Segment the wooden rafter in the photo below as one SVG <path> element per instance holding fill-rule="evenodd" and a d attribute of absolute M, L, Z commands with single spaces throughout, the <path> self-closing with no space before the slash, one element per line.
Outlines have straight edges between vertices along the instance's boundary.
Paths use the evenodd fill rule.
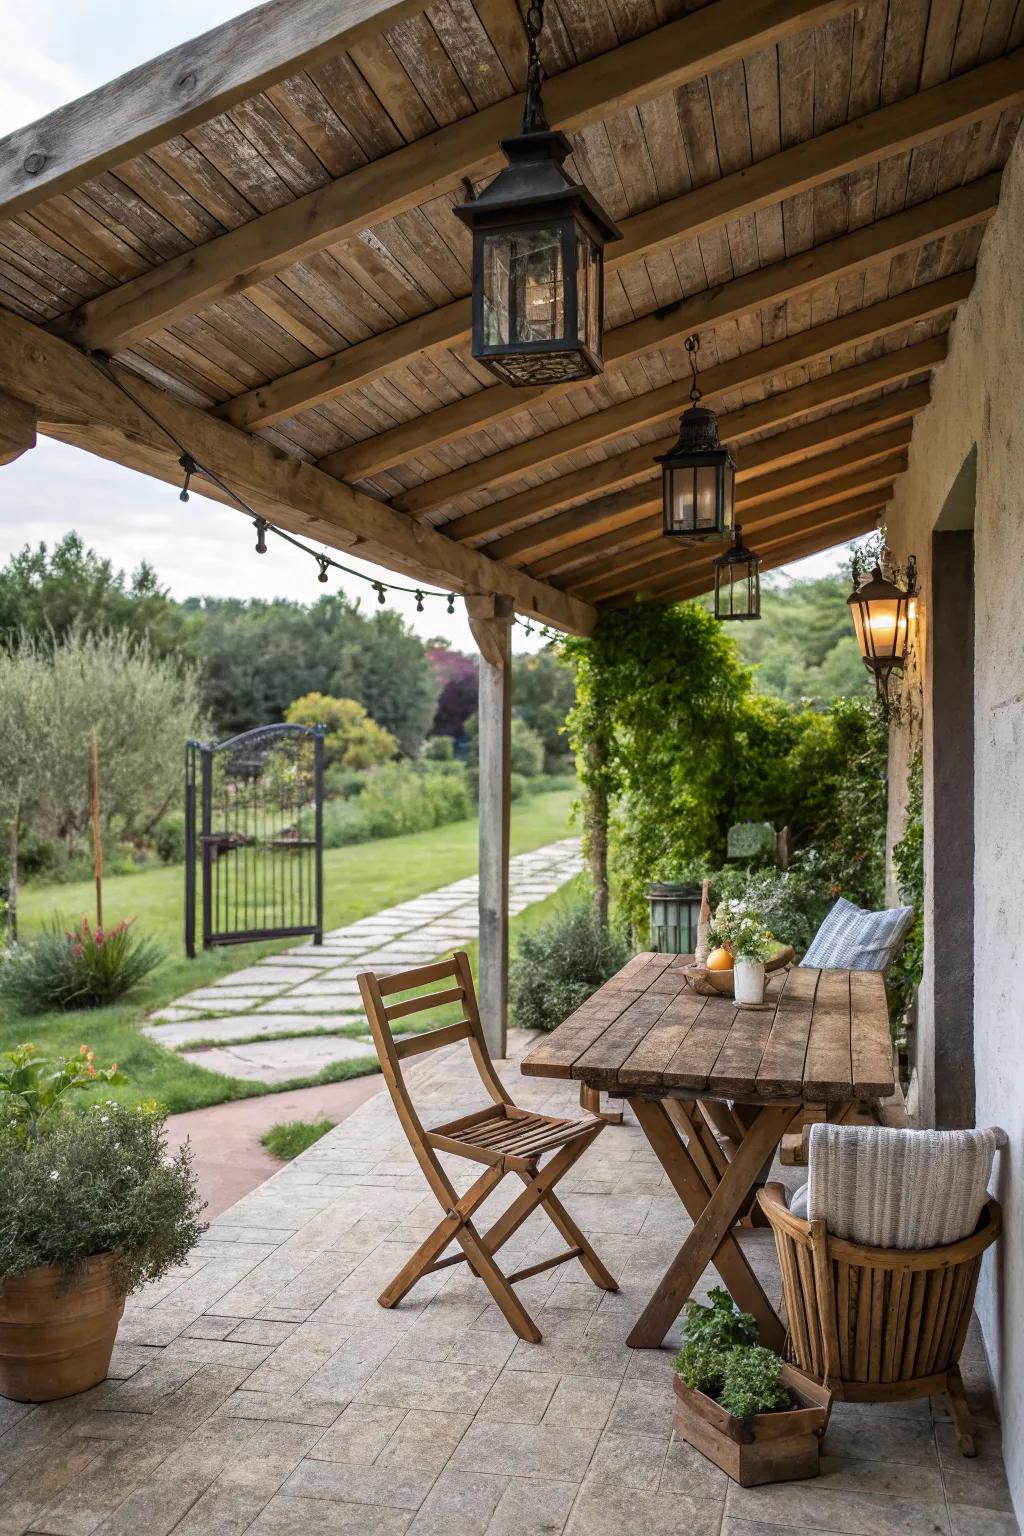
<path fill-rule="evenodd" d="M 988 220 L 998 204 L 1000 176 L 994 174 L 883 219 L 772 265 L 762 267 L 609 332 L 605 344 L 605 370 L 610 373 L 641 356 L 679 341 L 691 332 L 701 332 L 794 298 L 823 283 L 850 277 L 882 259 L 892 258 L 937 238 Z M 498 383 L 323 458 L 320 467 L 352 483 L 469 433 L 515 416 L 532 403 L 546 403 L 582 388 L 578 383 L 526 390 Z M 229 406 L 218 413 L 236 420 Z"/>
<path fill-rule="evenodd" d="M 656 535 L 661 520 L 648 515 L 661 506 L 661 484 L 660 475 L 576 512 L 577 521 L 552 529 L 558 518 L 547 519 L 491 543 L 487 548 L 490 556 L 531 565 L 543 550 L 554 556 L 553 570 L 561 565 L 569 565 L 616 550 L 626 542 L 636 544 Z M 798 462 L 752 478 L 750 468 L 739 481 L 736 504 L 745 510 L 779 494 L 792 492 L 825 481 L 856 466 L 880 459 L 909 445 L 913 425 L 907 420 L 881 433 L 858 437 L 818 455 L 806 455 Z M 778 434 L 779 445 L 789 434 Z"/>
<path fill-rule="evenodd" d="M 436 131 L 169 261 L 82 305 L 57 328 L 93 350 L 119 350 L 226 294 L 242 291 L 292 263 L 430 199 L 458 190 L 464 177 L 492 175 L 502 163 L 497 141 L 517 129 L 522 99 L 508 98 Z M 548 114 L 566 131 L 579 131 L 615 111 L 624 111 L 845 12 L 855 0 L 718 0 L 717 4 L 676 20 L 549 80 L 544 91 Z"/>
<path fill-rule="evenodd" d="M 739 520 L 753 544 L 760 545 L 766 536 L 800 513 L 817 513 L 821 522 L 827 515 L 822 509 L 831 509 L 853 498 L 885 491 L 884 501 L 890 496 L 894 477 L 906 469 L 906 455 L 899 455 L 854 471 L 830 483 L 809 488 L 785 498 L 781 504 L 764 508 L 750 517 L 741 512 Z M 620 592 L 642 586 L 663 569 L 669 553 L 682 564 L 697 563 L 707 555 L 703 549 L 680 550 L 660 534 L 652 542 L 607 558 L 607 568 L 602 572 L 588 571 L 568 579 L 565 585 L 575 595 L 596 603 Z"/>
<path fill-rule="evenodd" d="M 9 218 L 212 117 L 240 101 L 425 9 L 424 0 L 271 0 L 142 65 L 0 140 L 0 218 Z"/>
<path fill-rule="evenodd" d="M 929 371 L 944 359 L 948 342 L 943 334 L 814 379 L 798 387 L 739 408 L 720 418 L 723 441 L 736 442 L 747 436 L 790 424 L 804 414 L 853 401 L 878 389 Z M 495 504 L 467 514 L 444 525 L 449 536 L 471 541 L 489 533 L 511 527 L 538 513 L 548 511 L 616 487 L 649 473 L 654 456 L 668 451 L 675 439 L 675 433 L 517 493 Z"/>
<path fill-rule="evenodd" d="M 1024 98 L 1024 62 L 1019 52 L 888 106 L 624 221 L 624 240 L 607 250 L 608 271 L 613 271 L 678 241 L 682 236 L 697 237 L 800 192 L 810 190 L 888 156 L 906 151 L 972 123 L 998 114 Z M 469 335 L 469 300 L 457 301 L 237 397 L 219 409 L 229 420 L 250 428 L 271 423 L 331 397 L 366 384 L 414 356 L 463 342 Z"/>
<path fill-rule="evenodd" d="M 407 518 L 265 442 L 216 419 L 133 374 L 121 374 L 132 392 L 200 463 L 206 465 L 256 507 L 283 526 L 406 574 L 425 584 L 438 584 L 460 593 L 494 593 L 512 597 L 518 612 L 533 614 L 562 629 L 586 633 L 593 624 L 593 609 L 480 553 L 461 548 L 432 529 L 412 524 Z M 0 372 L 12 394 L 36 410 L 41 430 L 61 436 L 69 423 L 72 439 L 144 472 L 180 479 L 177 445 L 90 360 L 71 345 L 9 314 L 0 311 Z"/>

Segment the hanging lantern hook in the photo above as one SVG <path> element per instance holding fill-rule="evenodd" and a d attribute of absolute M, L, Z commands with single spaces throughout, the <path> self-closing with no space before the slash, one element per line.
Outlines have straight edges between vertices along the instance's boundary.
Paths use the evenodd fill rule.
<path fill-rule="evenodd" d="M 521 132 L 525 134 L 550 131 L 542 103 L 542 86 L 545 72 L 539 51 L 539 41 L 544 22 L 544 0 L 530 0 L 525 15 L 525 26 L 528 44 L 528 61 L 527 84 Z"/>
<path fill-rule="evenodd" d="M 698 334 L 694 333 L 686 338 L 685 345 L 689 358 L 692 375 L 692 383 L 689 395 L 690 401 L 695 405 L 701 400 L 702 394 L 698 384 L 698 377 L 697 354 L 700 348 L 700 339 Z"/>

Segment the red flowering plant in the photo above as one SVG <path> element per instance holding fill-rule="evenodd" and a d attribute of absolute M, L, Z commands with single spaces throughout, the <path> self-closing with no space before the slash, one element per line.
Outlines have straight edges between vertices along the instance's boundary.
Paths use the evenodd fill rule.
<path fill-rule="evenodd" d="M 95 1053 L 83 1042 L 78 1056 L 70 1058 L 59 1056 L 52 1060 L 42 1057 L 33 1043 L 27 1042 L 0 1057 L 0 1118 L 7 1126 L 34 1138 L 38 1137 L 41 1123 L 61 1107 L 64 1096 L 73 1091 L 89 1089 L 101 1084 L 116 1085 L 126 1081 L 115 1062 L 104 1068 L 95 1066 Z"/>
<path fill-rule="evenodd" d="M 121 921 L 112 927 L 91 926 L 86 915 L 78 927 L 69 928 L 62 919 L 55 919 L 49 928 L 34 939 L 10 946 L 4 955 L 0 970 L 0 992 L 23 1013 L 101 1006 L 116 1001 L 138 984 L 164 957 L 156 942 L 140 937 L 132 922 Z"/>

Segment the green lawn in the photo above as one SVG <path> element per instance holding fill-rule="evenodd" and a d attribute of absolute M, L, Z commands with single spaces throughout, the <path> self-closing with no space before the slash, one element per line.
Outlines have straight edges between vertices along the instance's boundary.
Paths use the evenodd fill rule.
<path fill-rule="evenodd" d="M 104 914 L 107 921 L 136 916 L 141 930 L 157 938 L 166 949 L 166 958 L 129 1003 L 83 1013 L 49 1014 L 25 1018 L 0 1010 L 0 1050 L 31 1038 L 46 1052 L 74 1054 L 83 1041 L 95 1049 L 100 1063 L 116 1060 L 130 1080 L 112 1095 L 130 1101 L 153 1096 L 176 1112 L 264 1092 L 261 1086 L 202 1070 L 141 1035 L 137 1025 L 151 1009 L 167 1004 L 185 992 L 249 964 L 259 956 L 287 946 L 287 942 L 254 944 L 215 950 L 188 961 L 183 952 L 183 884 L 181 868 L 152 868 L 104 882 Z M 325 926 L 332 929 L 477 871 L 477 823 L 466 821 L 421 833 L 325 852 Z M 525 798 L 513 804 L 511 842 L 513 855 L 569 835 L 572 792 L 562 791 Z M 19 895 L 20 932 L 27 937 L 58 913 L 73 920 L 92 910 L 94 895 L 91 881 L 74 884 L 26 887 Z M 336 1080 L 366 1069 L 348 1060 L 329 1069 L 318 1080 Z M 513 921 L 516 928 L 550 905 L 550 898 Z"/>

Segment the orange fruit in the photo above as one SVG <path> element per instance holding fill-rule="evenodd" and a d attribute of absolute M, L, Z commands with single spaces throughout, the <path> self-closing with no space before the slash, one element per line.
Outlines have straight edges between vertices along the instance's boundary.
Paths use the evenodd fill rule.
<path fill-rule="evenodd" d="M 707 969 L 715 971 L 722 971 L 734 968 L 734 957 L 728 949 L 721 947 L 710 952 L 707 961 Z"/>

